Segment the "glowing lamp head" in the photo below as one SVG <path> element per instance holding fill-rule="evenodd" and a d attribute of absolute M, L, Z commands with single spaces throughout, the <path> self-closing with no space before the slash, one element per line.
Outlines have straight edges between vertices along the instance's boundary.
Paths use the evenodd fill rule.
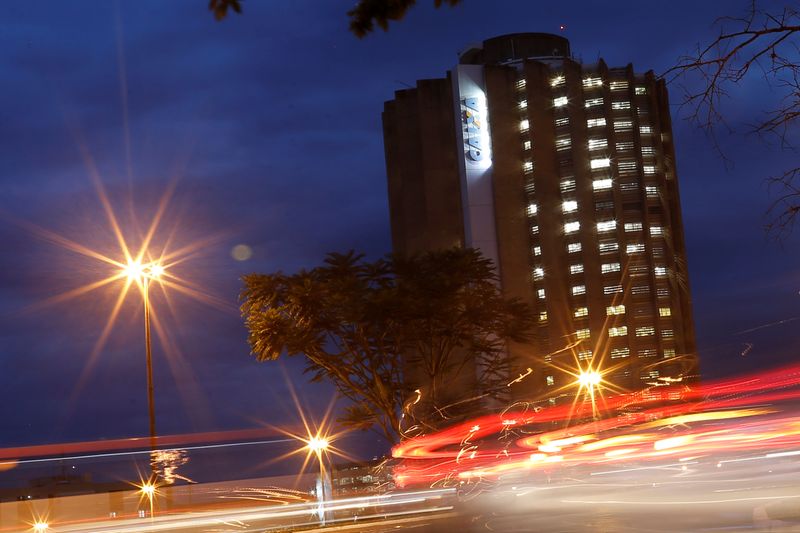
<path fill-rule="evenodd" d="M 149 498 L 151 498 L 155 495 L 156 488 L 154 484 L 147 482 L 149 483 L 144 483 L 140 488 L 141 493 Z"/>
<path fill-rule="evenodd" d="M 158 278 L 163 275 L 165 270 L 164 267 L 158 264 L 153 264 L 155 265 L 151 265 L 149 269 L 149 273 L 150 277 L 154 278 Z"/>
<path fill-rule="evenodd" d="M 329 445 L 328 439 L 318 436 L 314 436 L 309 439 L 307 445 L 308 449 L 315 453 L 320 453 L 326 451 Z"/>
<path fill-rule="evenodd" d="M 129 280 L 140 280 L 144 273 L 144 267 L 139 260 L 131 260 L 123 269 L 124 274 L 128 277 Z"/>
<path fill-rule="evenodd" d="M 33 531 L 37 533 L 41 533 L 45 532 L 49 530 L 49 524 L 46 522 L 42 521 L 38 521 L 33 524 Z"/>
<path fill-rule="evenodd" d="M 582 387 L 591 388 L 595 387 L 601 383 L 602 377 L 600 373 L 596 371 L 592 370 L 583 371 L 579 374 L 578 378 L 578 382 Z"/>

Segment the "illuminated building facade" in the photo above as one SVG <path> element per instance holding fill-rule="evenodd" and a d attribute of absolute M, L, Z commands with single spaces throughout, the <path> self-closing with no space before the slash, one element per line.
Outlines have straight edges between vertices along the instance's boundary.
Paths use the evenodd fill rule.
<path fill-rule="evenodd" d="M 666 84 L 651 72 L 637 74 L 631 65 L 611 69 L 602 60 L 587 66 L 570 58 L 569 41 L 558 35 L 527 33 L 496 37 L 461 54 L 459 64 L 444 78 L 418 81 L 416 88 L 397 91 L 394 99 L 385 103 L 383 118 L 392 237 L 395 253 L 408 254 L 454 246 L 476 247 L 495 262 L 503 292 L 528 302 L 537 318 L 536 339 L 532 344 L 510 346 L 508 353 L 512 367 L 510 378 L 527 375 L 512 387 L 516 398 L 548 398 L 574 396 L 577 371 L 599 368 L 608 387 L 630 391 L 677 378 L 694 379 L 698 372 L 682 222 Z"/>

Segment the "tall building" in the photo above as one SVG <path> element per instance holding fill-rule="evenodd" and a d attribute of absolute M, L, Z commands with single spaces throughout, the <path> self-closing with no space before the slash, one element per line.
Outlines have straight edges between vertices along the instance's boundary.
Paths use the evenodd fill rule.
<path fill-rule="evenodd" d="M 575 373 L 592 368 L 602 372 L 605 386 L 615 390 L 638 390 L 649 384 L 694 379 L 698 373 L 685 247 L 666 85 L 650 71 L 640 75 L 629 65 L 612 69 L 602 61 L 584 65 L 570 57 L 569 41 L 555 34 L 525 33 L 491 38 L 461 54 L 459 64 L 443 78 L 418 81 L 416 88 L 397 91 L 394 99 L 385 103 L 383 118 L 392 237 L 395 253 L 408 254 L 454 246 L 476 247 L 495 262 L 503 292 L 528 302 L 538 321 L 534 343 L 510 346 L 511 378 L 525 376 L 512 386 L 516 398 L 574 397 Z"/>

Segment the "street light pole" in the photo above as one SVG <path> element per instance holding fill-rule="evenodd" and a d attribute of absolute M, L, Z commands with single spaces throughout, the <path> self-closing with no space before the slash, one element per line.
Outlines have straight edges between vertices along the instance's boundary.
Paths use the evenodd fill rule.
<path fill-rule="evenodd" d="M 147 374 L 148 401 L 149 417 L 149 426 L 151 441 L 151 447 L 155 446 L 156 431 L 155 420 L 154 397 L 154 391 L 152 367 L 152 355 L 150 325 L 149 285 L 149 279 L 146 275 L 143 280 L 144 319 L 145 327 L 146 360 Z"/>

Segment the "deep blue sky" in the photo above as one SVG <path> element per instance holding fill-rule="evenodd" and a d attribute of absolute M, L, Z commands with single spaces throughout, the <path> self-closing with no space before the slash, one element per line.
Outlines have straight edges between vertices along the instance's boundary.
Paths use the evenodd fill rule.
<path fill-rule="evenodd" d="M 416 79 L 443 76 L 465 46 L 499 34 L 529 31 L 556 32 L 563 23 L 574 54 L 588 63 L 602 57 L 611 65 L 633 63 L 637 70 L 662 72 L 698 42 L 711 38 L 714 18 L 744 8 L 745 2 L 533 2 L 529 0 L 466 0 L 460 8 L 435 10 L 424 0 L 402 22 L 359 41 L 348 32 L 346 15 L 353 0 L 245 1 L 245 13 L 217 24 L 206 10 L 207 1 L 66 2 L 54 1 L 15 2 L 4 7 L 0 35 L 0 314 L 0 446 L 144 435 L 147 429 L 141 302 L 131 293 L 106 344 L 81 387 L 76 386 L 114 301 L 118 285 L 40 310 L 31 306 L 109 273 L 103 264 L 66 250 L 36 236 L 27 225 L 41 226 L 109 254 L 117 253 L 79 146 L 84 146 L 93 159 L 128 235 L 135 235 L 134 217 L 144 224 L 173 175 L 181 175 L 159 242 L 174 228 L 175 245 L 222 235 L 174 271 L 227 302 L 223 309 L 176 296 L 174 318 L 166 320 L 184 363 L 156 344 L 155 366 L 159 432 L 168 433 L 251 427 L 262 422 L 280 424 L 294 417 L 280 365 L 254 362 L 237 309 L 241 274 L 253 271 L 293 270 L 318 264 L 326 251 L 355 248 L 374 256 L 389 252 L 390 244 L 380 115 L 384 101 Z M 703 371 L 706 376 L 769 367 L 797 356 L 799 322 L 775 323 L 798 316 L 797 235 L 778 245 L 768 240 L 762 229 L 769 198 L 763 179 L 790 164 L 797 156 L 763 144 L 756 137 L 722 135 L 721 142 L 733 162 L 728 170 L 703 134 L 675 116 L 675 133 L 695 314 Z M 765 110 L 776 105 L 776 97 L 755 78 L 732 92 L 728 107 L 732 124 L 742 131 Z M 332 397 L 328 386 L 305 384 L 297 362 L 288 362 L 286 371 L 310 405 L 320 407 Z M 255 251 L 247 262 L 234 261 L 230 249 L 243 242 Z M 166 314 L 166 304 L 156 295 L 154 304 Z"/>

